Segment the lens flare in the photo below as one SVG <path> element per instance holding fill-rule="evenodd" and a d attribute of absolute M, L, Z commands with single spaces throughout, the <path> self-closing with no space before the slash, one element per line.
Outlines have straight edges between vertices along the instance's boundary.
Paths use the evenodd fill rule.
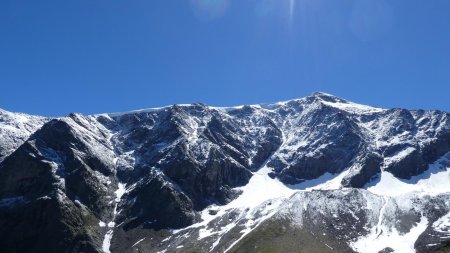
<path fill-rule="evenodd" d="M 292 24 L 294 19 L 295 5 L 295 1 L 297 0 L 289 0 L 289 20 L 292 26 Z"/>

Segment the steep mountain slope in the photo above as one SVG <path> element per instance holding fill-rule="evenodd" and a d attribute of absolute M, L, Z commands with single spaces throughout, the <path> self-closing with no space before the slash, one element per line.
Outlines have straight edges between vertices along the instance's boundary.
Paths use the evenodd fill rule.
<path fill-rule="evenodd" d="M 209 107 L 203 104 L 181 105 L 130 112 L 87 116 L 72 114 L 67 117 L 49 120 L 41 128 L 37 123 L 15 135 L 28 140 L 12 145 L 1 143 L 0 150 L 15 150 L 0 163 L 0 246 L 6 252 L 267 252 L 415 252 L 429 252 L 449 249 L 450 237 L 450 201 L 450 114 L 439 111 L 383 109 L 360 105 L 323 93 L 315 93 L 307 97 L 280 103 L 223 108 Z"/>
<path fill-rule="evenodd" d="M 44 124 L 47 120 L 46 118 L 37 116 L 33 116 L 20 113 L 13 113 L 0 109 L 0 162 L 8 155 L 12 153 L 16 149 L 34 132 Z"/>
<path fill-rule="evenodd" d="M 109 198 L 113 189 L 107 186 L 117 181 L 115 177 L 113 163 L 114 154 L 108 139 L 108 131 L 93 118 L 79 116 L 74 114 L 66 118 L 52 120 L 46 123 L 22 145 L 2 162 L 0 166 L 0 219 L 2 230 L 1 248 L 8 252 L 92 252 L 97 252 L 102 237 L 98 222 L 99 218 L 106 219 L 112 216 L 112 205 Z"/>

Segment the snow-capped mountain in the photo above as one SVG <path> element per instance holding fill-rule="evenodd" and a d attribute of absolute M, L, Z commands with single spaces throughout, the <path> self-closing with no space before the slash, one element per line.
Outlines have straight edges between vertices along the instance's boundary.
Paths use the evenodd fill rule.
<path fill-rule="evenodd" d="M 51 119 L 1 111 L 0 126 L 0 245 L 2 252 L 450 252 L 450 114 L 440 111 L 384 109 L 356 104 L 325 93 L 315 93 L 308 97 L 278 103 L 229 107 L 210 107 L 203 104 L 179 105 L 128 112 L 85 116 L 77 114 Z"/>
<path fill-rule="evenodd" d="M 47 119 L 43 117 L 27 115 L 22 113 L 13 113 L 0 109 L 0 162 L 8 155 L 20 146 L 28 137 L 45 123 Z"/>

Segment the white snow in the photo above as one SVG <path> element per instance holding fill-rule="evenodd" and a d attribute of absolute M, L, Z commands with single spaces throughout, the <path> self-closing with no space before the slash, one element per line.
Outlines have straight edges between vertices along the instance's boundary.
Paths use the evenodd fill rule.
<path fill-rule="evenodd" d="M 400 161 L 415 151 L 416 151 L 416 149 L 412 147 L 407 147 L 407 148 L 402 150 L 398 152 L 392 156 L 386 157 L 384 159 L 383 167 L 385 168 L 389 166 L 390 164 L 395 163 Z"/>
<path fill-rule="evenodd" d="M 352 113 L 359 114 L 363 114 L 376 113 L 384 111 L 384 109 L 368 106 L 355 103 L 346 101 L 342 102 L 334 102 L 322 101 L 322 103 L 328 106 L 329 106 Z"/>
<path fill-rule="evenodd" d="M 290 185 L 289 187 L 293 189 L 303 190 L 307 191 L 316 190 L 332 190 L 339 189 L 343 188 L 341 183 L 343 179 L 349 172 L 349 170 L 346 170 L 342 172 L 337 174 L 333 174 L 328 172 L 323 174 L 323 175 L 315 179 L 309 180 L 306 181 L 295 185 Z"/>
<path fill-rule="evenodd" d="M 129 111 L 125 112 L 121 112 L 109 113 L 106 115 L 113 117 L 122 116 L 122 115 L 139 113 L 143 113 L 156 112 L 161 110 L 170 108 L 170 107 L 174 106 L 174 105 L 167 105 L 167 106 L 151 108 L 142 109 Z M 174 104 L 176 105 L 175 106 L 179 106 L 183 107 L 192 106 L 191 104 Z M 104 115 L 106 114 L 98 114 L 96 115 L 93 116 L 99 116 Z"/>
<path fill-rule="evenodd" d="M 126 185 L 122 183 L 120 183 L 118 184 L 118 188 L 115 192 L 116 197 L 115 201 L 118 202 L 120 202 L 120 200 L 122 197 L 126 192 Z"/>
<path fill-rule="evenodd" d="M 50 119 L 38 116 L 34 116 L 21 113 L 16 113 L 10 112 L 0 109 L 0 146 L 2 149 L 0 154 L 0 162 L 5 157 L 1 157 L 3 155 L 5 156 L 10 154 L 29 138 L 30 135 L 40 128 L 43 124 Z"/>
<path fill-rule="evenodd" d="M 108 231 L 105 236 L 102 244 L 102 249 L 104 253 L 110 253 L 110 249 L 111 241 L 113 235 L 113 231 L 112 229 Z"/>
<path fill-rule="evenodd" d="M 446 234 L 450 236 L 450 212 L 440 218 L 436 221 L 432 225 L 435 230 L 436 231 Z"/>
<path fill-rule="evenodd" d="M 264 167 L 252 176 L 248 184 L 238 189 L 244 192 L 237 198 L 224 206 L 212 206 L 202 211 L 202 222 L 192 225 L 198 227 L 206 226 L 211 221 L 215 218 L 223 215 L 233 209 L 243 209 L 241 210 L 249 209 L 248 213 L 252 213 L 255 209 L 265 202 L 269 200 L 284 198 L 287 198 L 292 195 L 296 191 L 287 187 L 277 179 L 273 179 L 268 176 L 270 169 L 269 167 Z M 199 239 L 218 233 L 215 231 L 211 231 L 206 228 L 201 228 L 199 238 Z M 230 230 L 237 224 L 232 223 L 227 225 L 229 226 L 223 228 L 222 233 Z M 212 210 L 218 211 L 216 215 L 212 215 L 208 212 Z M 274 204 L 271 205 L 273 208 Z"/>
<path fill-rule="evenodd" d="M 105 235 L 102 245 L 102 249 L 104 253 L 110 253 L 111 238 L 112 240 L 115 225 L 116 225 L 114 221 L 116 217 L 117 213 L 117 207 L 123 195 L 127 192 L 125 184 L 119 182 L 118 184 L 118 188 L 115 192 L 116 197 L 115 200 L 115 205 L 113 213 L 113 218 L 107 225 L 109 229 Z"/>
<path fill-rule="evenodd" d="M 371 232 L 366 236 L 361 237 L 355 242 L 351 243 L 351 246 L 355 251 L 363 253 L 377 253 L 387 247 L 392 248 L 395 252 L 404 253 L 415 253 L 414 244 L 419 236 L 426 230 L 428 223 L 426 218 L 422 216 L 420 221 L 417 225 L 410 229 L 410 231 L 404 234 L 399 233 L 394 227 L 388 227 L 382 224 L 382 209 L 380 216 L 380 220 L 377 226 L 371 229 Z"/>
<path fill-rule="evenodd" d="M 450 164 L 448 164 L 448 159 L 450 152 L 433 164 L 429 166 L 428 170 L 423 173 L 408 180 L 401 179 L 397 178 L 389 172 L 384 171 L 380 173 L 379 177 L 368 183 L 365 187 L 366 189 L 375 194 L 386 196 L 400 196 L 409 193 L 416 192 L 428 195 L 434 195 L 442 193 L 450 192 Z"/>
<path fill-rule="evenodd" d="M 220 107 L 214 106 L 210 106 L 209 108 L 217 110 L 223 112 L 228 112 L 232 110 L 241 109 L 245 106 L 244 105 L 240 105 L 238 106 L 222 107 L 218 106 Z"/>
<path fill-rule="evenodd" d="M 272 170 L 268 167 L 264 167 L 257 172 L 253 174 L 248 184 L 242 187 L 238 188 L 244 192 L 236 199 L 229 203 L 226 207 L 229 208 L 236 208 L 249 207 L 253 208 L 261 204 L 266 201 L 271 199 L 282 198 L 286 198 L 292 195 L 295 191 L 287 187 L 281 182 L 277 179 L 273 179 L 268 176 L 268 173 Z"/>
<path fill-rule="evenodd" d="M 130 247 L 132 248 L 136 246 L 140 243 L 146 239 L 146 237 L 143 238 L 139 240 Z"/>

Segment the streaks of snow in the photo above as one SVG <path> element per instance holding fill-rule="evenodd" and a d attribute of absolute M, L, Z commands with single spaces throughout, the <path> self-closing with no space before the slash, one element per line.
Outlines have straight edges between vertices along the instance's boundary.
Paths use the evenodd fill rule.
<path fill-rule="evenodd" d="M 65 168 L 62 160 L 60 156 L 56 151 L 51 148 L 42 148 L 35 144 L 35 140 L 31 141 L 30 142 L 30 143 L 39 153 L 44 158 L 43 162 L 48 164 L 51 166 L 51 170 L 54 177 L 57 181 L 56 185 L 60 187 L 61 188 L 65 188 Z"/>
<path fill-rule="evenodd" d="M 435 231 L 446 234 L 450 236 L 450 212 L 440 218 L 436 221 L 432 225 Z"/>
<path fill-rule="evenodd" d="M 378 113 L 384 111 L 384 109 L 368 106 L 355 103 L 346 101 L 337 101 L 335 102 L 321 101 L 323 104 L 342 110 L 352 113 L 359 114 Z"/>
<path fill-rule="evenodd" d="M 286 196 L 266 201 L 257 207 L 252 209 L 246 213 L 245 218 L 247 221 L 244 226 L 244 229 L 239 233 L 241 233 L 240 237 L 233 242 L 224 252 L 227 252 L 233 248 L 236 244 L 257 227 L 264 221 L 276 214 L 278 210 L 278 208 L 283 202 Z M 219 237 L 211 249 L 212 251 L 216 245 L 217 246 L 221 238 Z"/>
<path fill-rule="evenodd" d="M 130 247 L 132 248 L 136 246 L 140 243 L 146 239 L 146 237 L 143 238 L 139 240 Z"/>
<path fill-rule="evenodd" d="M 392 156 L 385 157 L 384 160 L 383 167 L 385 168 L 389 166 L 390 164 L 399 162 L 400 161 L 405 158 L 416 150 L 416 149 L 412 147 L 408 147 L 398 152 Z"/>
<path fill-rule="evenodd" d="M 351 247 L 357 252 L 372 253 L 376 253 L 388 247 L 392 248 L 395 252 L 410 253 L 415 253 L 414 244 L 419 236 L 424 232 L 428 225 L 428 221 L 426 217 L 422 216 L 419 223 L 415 226 L 411 228 L 409 232 L 403 234 L 399 232 L 393 227 L 389 227 L 383 224 L 382 225 L 381 216 L 378 225 L 371 229 L 371 231 L 368 235 L 358 238 L 357 241 L 351 243 Z"/>
<path fill-rule="evenodd" d="M 107 224 L 108 228 L 110 228 L 105 235 L 102 245 L 102 249 L 104 253 L 110 253 L 111 239 L 112 239 L 115 225 L 114 219 L 115 220 L 117 214 L 117 210 L 118 204 L 120 201 L 123 195 L 127 192 L 126 189 L 126 185 L 121 183 L 118 183 L 118 188 L 115 192 L 116 197 L 115 200 L 115 204 L 113 214 L 113 219 Z"/>
<path fill-rule="evenodd" d="M 95 119 L 95 117 L 89 116 L 85 117 L 81 115 L 77 114 L 73 114 L 70 118 L 66 118 L 60 119 L 69 125 L 73 129 L 72 132 L 77 138 L 79 140 L 84 143 L 84 144 L 88 150 L 87 153 L 94 155 L 102 160 L 106 164 L 110 165 L 110 167 L 114 167 L 113 161 L 115 157 L 110 139 L 112 134 L 109 130 Z"/>

